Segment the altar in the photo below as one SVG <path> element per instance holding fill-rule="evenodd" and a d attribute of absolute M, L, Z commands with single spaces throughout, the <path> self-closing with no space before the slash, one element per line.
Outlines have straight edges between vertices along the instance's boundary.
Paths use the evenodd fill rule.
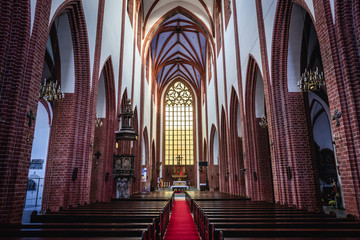
<path fill-rule="evenodd" d="M 173 185 L 170 187 L 172 191 L 184 191 L 189 189 L 188 185 L 187 187 L 186 181 L 173 181 Z"/>
<path fill-rule="evenodd" d="M 182 162 L 182 157 L 179 155 L 178 154 L 177 160 L 177 164 L 178 165 L 174 166 L 173 171 L 174 174 L 172 175 L 173 181 L 174 179 L 172 186 L 170 187 L 172 191 L 185 191 L 189 189 L 189 188 L 187 185 L 186 179 L 187 177 L 186 171 L 186 167 L 181 164 Z"/>

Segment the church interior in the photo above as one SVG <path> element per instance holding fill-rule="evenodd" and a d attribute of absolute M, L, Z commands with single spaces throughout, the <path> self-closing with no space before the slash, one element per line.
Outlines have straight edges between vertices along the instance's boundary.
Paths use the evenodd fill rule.
<path fill-rule="evenodd" d="M 322 237 L 352 239 L 360 238 L 360 56 L 360 2 L 355 0 L 87 0 L 2 0 L 0 7 L 0 232 L 15 239 L 66 237 L 103 237 L 127 239 L 248 239 L 290 237 Z M 181 227 L 184 219 L 191 223 Z"/>

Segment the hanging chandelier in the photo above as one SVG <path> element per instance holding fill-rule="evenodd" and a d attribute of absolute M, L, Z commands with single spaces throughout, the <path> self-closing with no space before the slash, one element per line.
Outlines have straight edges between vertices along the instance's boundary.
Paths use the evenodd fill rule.
<path fill-rule="evenodd" d="M 317 67 L 315 71 L 305 69 L 304 74 L 303 72 L 300 79 L 298 82 L 298 88 L 303 92 L 313 91 L 317 91 L 325 87 L 324 73 L 318 71 L 318 69 Z"/>
<path fill-rule="evenodd" d="M 121 124 L 121 128 L 120 130 L 115 132 L 116 140 L 116 141 L 123 140 L 132 141 L 137 140 L 138 135 L 139 134 L 135 133 L 134 126 L 134 112 L 133 112 L 130 99 L 128 99 L 121 114 L 120 115 Z"/>
<path fill-rule="evenodd" d="M 267 120 L 266 116 L 263 116 L 260 121 L 259 123 L 260 127 L 265 128 L 268 126 Z"/>
<path fill-rule="evenodd" d="M 48 80 L 45 78 L 42 85 L 41 86 L 39 97 L 40 99 L 43 98 L 47 101 L 61 101 L 64 97 L 64 93 L 61 92 L 61 87 L 56 80 L 55 82 L 52 80 Z"/>
<path fill-rule="evenodd" d="M 101 118 L 97 117 L 96 116 L 95 123 L 95 127 L 100 127 L 103 125 L 103 121 L 102 123 Z"/>

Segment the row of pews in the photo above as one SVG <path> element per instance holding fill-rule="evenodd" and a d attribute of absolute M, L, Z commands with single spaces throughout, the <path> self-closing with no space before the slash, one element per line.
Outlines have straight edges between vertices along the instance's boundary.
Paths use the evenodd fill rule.
<path fill-rule="evenodd" d="M 186 200 L 193 213 L 195 222 L 197 226 L 202 239 L 209 239 L 213 240 L 224 239 L 276 239 L 280 238 L 284 239 L 297 237 L 295 239 L 344 239 L 348 240 L 353 239 L 360 239 L 360 222 L 357 222 L 353 219 L 342 219 L 332 216 L 320 213 L 315 213 L 265 202 L 257 202 L 223 193 L 215 192 L 200 193 L 198 192 L 188 192 L 186 195 Z"/>
<path fill-rule="evenodd" d="M 141 239 L 145 240 L 152 239 L 162 239 L 169 221 L 172 204 L 173 193 L 160 192 L 148 194 L 138 194 L 129 199 L 117 200 L 74 207 L 74 208 L 61 209 L 57 212 L 48 212 L 45 214 L 38 214 L 35 212 L 31 217 L 31 223 L 18 225 L 2 225 L 0 228 L 0 238 L 5 237 L 13 239 L 26 239 L 31 238 L 42 239 L 65 238 L 88 239 L 98 238 L 107 239 Z"/>

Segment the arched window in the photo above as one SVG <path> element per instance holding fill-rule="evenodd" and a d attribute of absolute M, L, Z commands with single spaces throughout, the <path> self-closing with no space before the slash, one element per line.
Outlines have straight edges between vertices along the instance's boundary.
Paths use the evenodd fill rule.
<path fill-rule="evenodd" d="M 177 82 L 171 86 L 165 98 L 165 165 L 176 165 L 179 158 L 181 160 L 180 165 L 194 165 L 194 157 L 193 122 L 193 98 L 188 88 L 181 82 Z"/>

